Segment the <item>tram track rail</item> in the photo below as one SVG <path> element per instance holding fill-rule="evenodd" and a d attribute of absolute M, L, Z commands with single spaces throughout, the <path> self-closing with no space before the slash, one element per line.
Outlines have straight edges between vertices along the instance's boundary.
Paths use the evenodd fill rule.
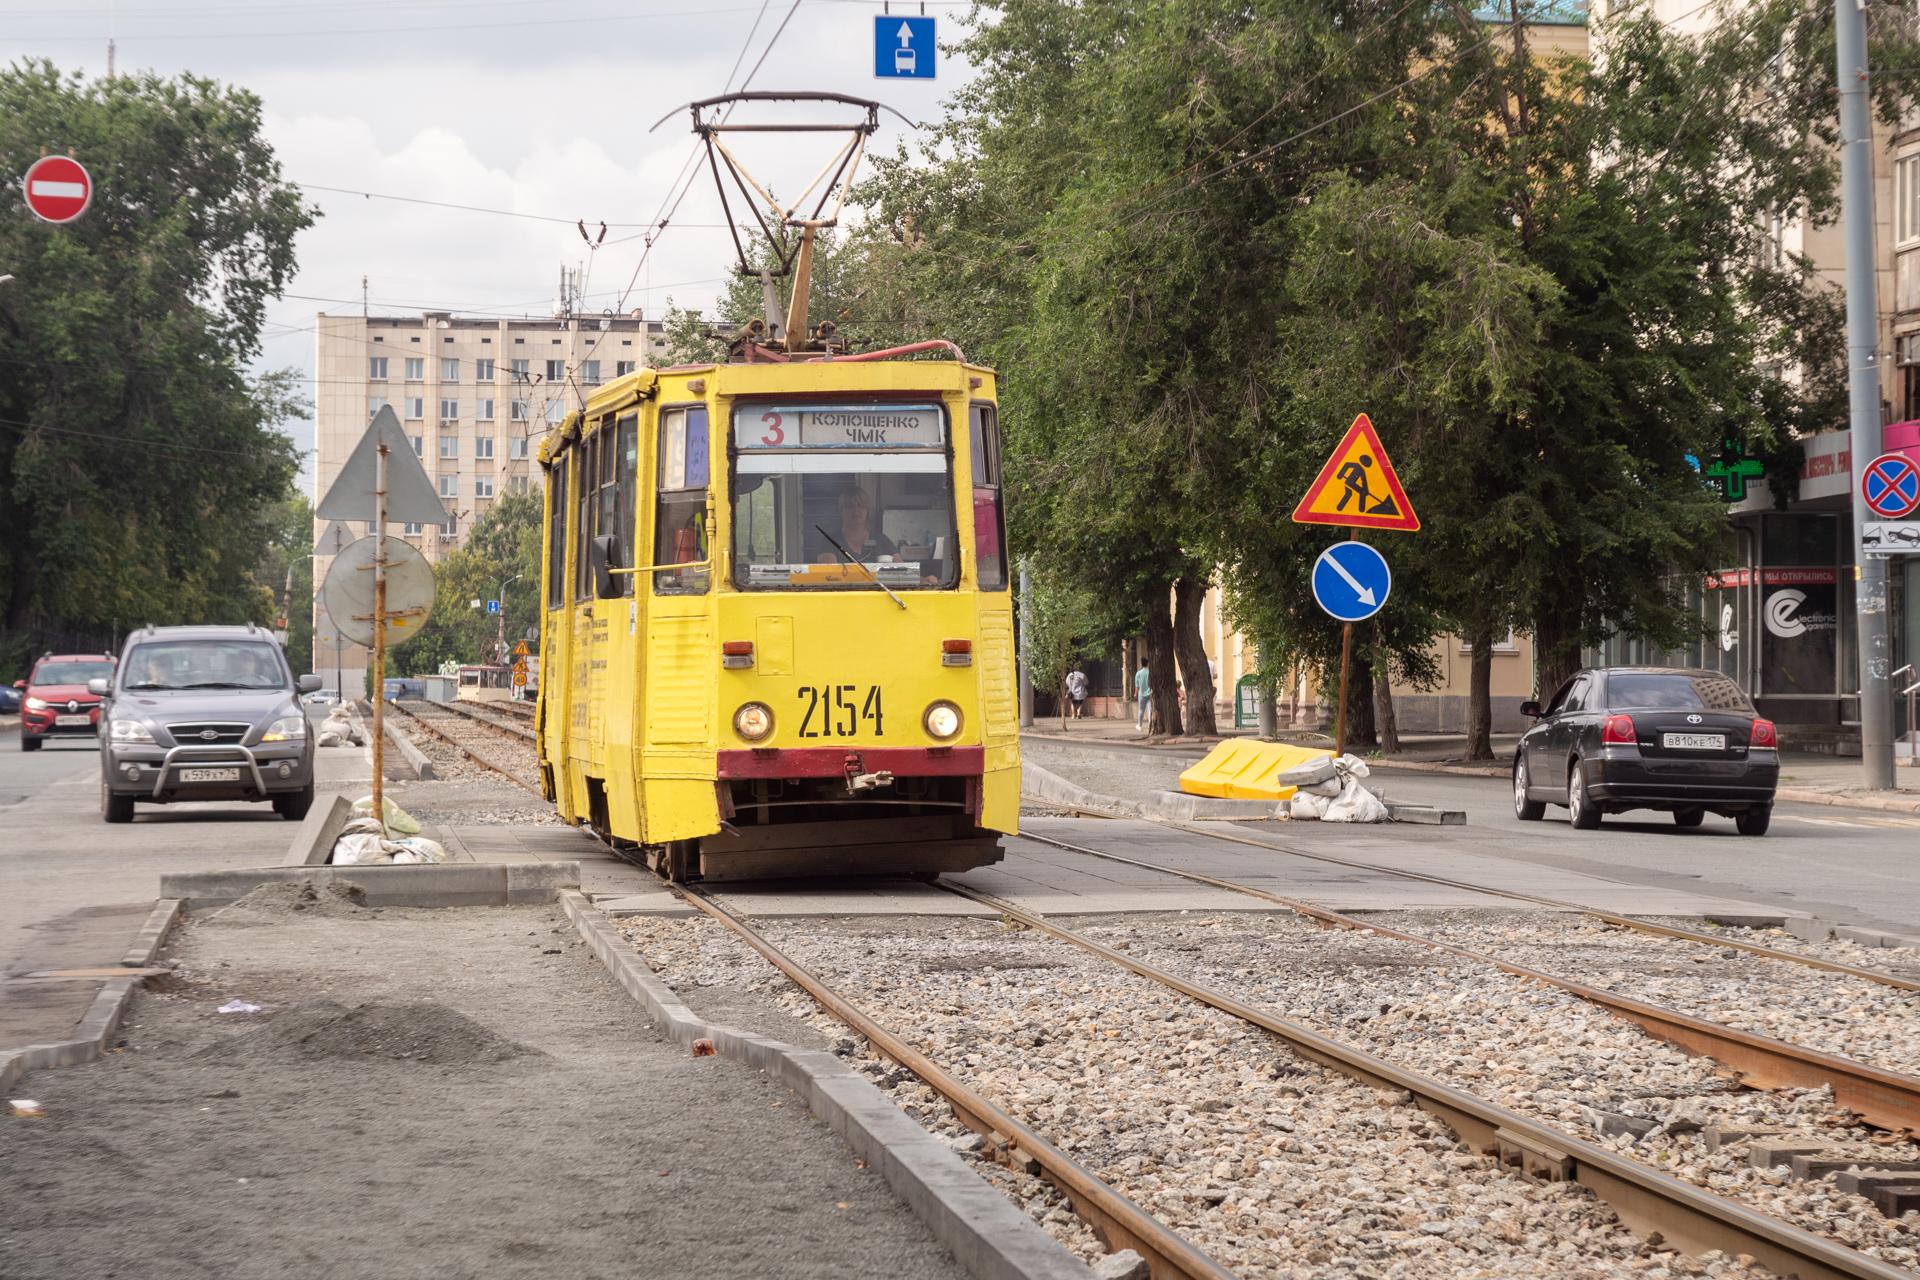
<path fill-rule="evenodd" d="M 507 779 L 523 789 L 537 796 L 541 794 L 537 785 L 491 754 L 477 750 L 471 742 L 456 735 L 443 726 L 446 721 L 420 713 L 418 702 L 410 707 L 397 702 L 389 702 L 388 711 L 399 716 L 407 727 L 416 728 L 476 764 Z M 491 722 L 474 718 L 450 716 L 445 719 L 464 724 L 487 724 Z M 496 726 L 500 730 L 504 732 L 505 726 Z"/>
<path fill-rule="evenodd" d="M 1449 954 L 1560 990 L 1636 1025 L 1651 1036 L 1720 1063 L 1737 1073 L 1744 1085 L 1762 1089 L 1831 1088 L 1836 1105 L 1856 1113 L 1869 1124 L 1894 1132 L 1920 1135 L 1920 1078 L 1760 1035 L 1513 962 L 1465 946 L 1401 930 L 1257 887 L 1027 832 L 1020 837 L 1067 851 L 1167 875 L 1272 903 L 1323 926 L 1368 932 Z M 1281 852 L 1292 852 L 1262 841 L 1237 841 Z M 942 882 L 950 891 L 963 892 L 959 887 Z M 1232 837 L 1201 832 L 1222 840 Z"/>
<path fill-rule="evenodd" d="M 527 725 L 497 718 L 473 705 L 456 702 L 435 704 L 471 721 L 502 732 L 528 742 L 537 742 L 537 735 L 533 729 Z M 482 704 L 489 707 L 511 705 L 506 703 Z"/>

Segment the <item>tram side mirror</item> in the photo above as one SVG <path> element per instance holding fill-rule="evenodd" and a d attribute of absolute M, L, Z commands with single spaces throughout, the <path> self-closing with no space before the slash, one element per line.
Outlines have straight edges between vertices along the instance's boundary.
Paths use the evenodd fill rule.
<path fill-rule="evenodd" d="M 592 537 L 589 549 L 589 562 L 594 578 L 596 598 L 612 598 L 618 594 L 611 568 L 622 567 L 616 564 L 616 539 L 612 535 Z"/>
<path fill-rule="evenodd" d="M 1522 702 L 1520 709 L 1520 714 L 1531 719 L 1541 718 L 1543 711 L 1541 703 L 1533 700 Z"/>

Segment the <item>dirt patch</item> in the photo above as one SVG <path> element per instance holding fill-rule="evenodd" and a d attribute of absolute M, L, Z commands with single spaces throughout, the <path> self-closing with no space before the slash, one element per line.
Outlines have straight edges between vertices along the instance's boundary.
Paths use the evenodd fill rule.
<path fill-rule="evenodd" d="M 297 915 L 324 918 L 378 918 L 379 909 L 367 907 L 365 889 L 349 881 L 330 881 L 320 885 L 311 880 L 263 885 L 212 913 L 204 923 L 245 926 L 277 924 Z"/>
<path fill-rule="evenodd" d="M 445 1066 L 492 1065 L 539 1052 L 500 1035 L 457 1012 L 435 1003 L 366 1004 L 351 1009 L 334 1002 L 315 1002 L 286 1009 L 258 1028 L 230 1037 L 206 1049 L 201 1056 L 294 1060 L 337 1059 L 379 1059 Z"/>

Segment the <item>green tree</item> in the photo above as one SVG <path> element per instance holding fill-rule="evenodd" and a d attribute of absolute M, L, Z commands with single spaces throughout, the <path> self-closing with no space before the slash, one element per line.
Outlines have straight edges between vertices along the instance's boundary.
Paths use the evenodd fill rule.
<path fill-rule="evenodd" d="M 296 674 L 313 671 L 313 597 L 316 589 L 313 580 L 313 508 L 306 496 L 296 493 L 277 506 L 273 514 L 270 538 L 264 548 L 257 577 L 260 586 L 274 601 L 273 617 L 287 619 L 287 657 Z"/>
<path fill-rule="evenodd" d="M 419 635 L 393 652 L 398 671 L 410 676 L 432 674 L 446 661 L 468 664 L 496 661 L 496 639 L 503 634 L 510 649 L 527 631 L 538 627 L 543 507 L 539 494 L 511 494 L 497 500 L 474 524 L 464 545 L 444 556 L 435 568 L 435 604 L 429 620 Z M 471 603 L 501 598 L 503 613 L 494 617 Z"/>
<path fill-rule="evenodd" d="M 0 289 L 0 626 L 20 645 L 37 629 L 103 628 L 149 622 L 271 620 L 279 606 L 257 577 L 295 469 L 296 451 L 275 425 L 297 408 L 286 379 L 249 380 L 243 366 L 256 353 L 264 306 L 294 272 L 294 236 L 313 221 L 262 138 L 259 99 L 196 77 L 123 76 L 92 82 L 33 61 L 0 70 L 0 165 L 17 174 L 46 150 L 69 151 L 87 164 L 94 182 L 93 206 L 76 223 L 57 227 L 37 222 L 21 206 L 17 186 L 0 200 L 0 263 L 15 279 Z"/>

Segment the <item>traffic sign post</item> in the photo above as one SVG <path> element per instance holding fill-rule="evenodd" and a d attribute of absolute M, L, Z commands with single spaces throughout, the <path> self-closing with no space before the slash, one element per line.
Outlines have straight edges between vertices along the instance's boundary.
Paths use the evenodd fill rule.
<path fill-rule="evenodd" d="M 936 19 L 929 17 L 907 17 L 882 14 L 874 18 L 875 77 L 883 79 L 914 79 L 931 80 L 935 78 L 936 44 Z"/>
<path fill-rule="evenodd" d="M 1901 453 L 1884 453 L 1873 459 L 1862 472 L 1860 484 L 1862 496 L 1871 513 L 1885 520 L 1902 520 L 1920 507 L 1920 469 L 1911 458 Z"/>
<path fill-rule="evenodd" d="M 29 167 L 23 178 L 23 192 L 27 208 L 40 220 L 57 225 L 69 223 L 81 216 L 90 205 L 93 189 L 89 172 L 77 161 L 67 155 L 41 157 Z"/>
<path fill-rule="evenodd" d="M 1382 554 L 1370 546 L 1355 540 L 1332 545 L 1316 560 L 1311 580 L 1315 600 L 1328 614 L 1343 623 L 1341 667 L 1336 715 L 1335 755 L 1345 754 L 1348 693 L 1354 623 L 1373 617 L 1383 607 L 1391 591 L 1391 573 Z"/>

